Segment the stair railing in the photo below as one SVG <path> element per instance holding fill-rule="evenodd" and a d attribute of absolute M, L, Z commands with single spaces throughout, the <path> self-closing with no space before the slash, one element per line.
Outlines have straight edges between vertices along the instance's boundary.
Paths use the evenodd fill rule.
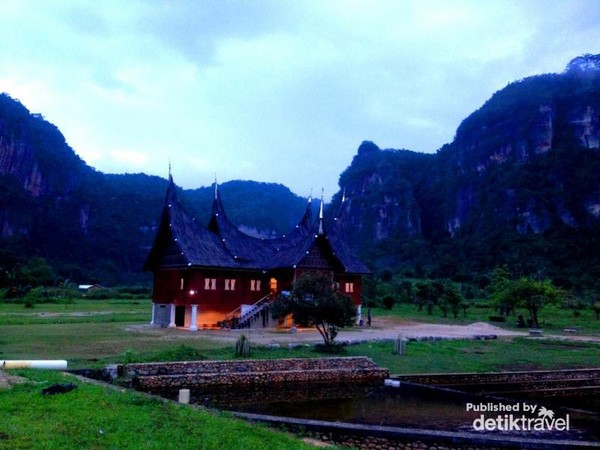
<path fill-rule="evenodd" d="M 238 326 L 246 322 L 252 318 L 261 311 L 268 302 L 269 301 L 265 301 L 270 298 L 271 294 L 267 294 L 252 305 L 250 307 L 246 313 L 242 315 L 242 308 L 241 306 L 226 315 L 224 322 L 229 325 L 230 328 L 238 328 Z"/>

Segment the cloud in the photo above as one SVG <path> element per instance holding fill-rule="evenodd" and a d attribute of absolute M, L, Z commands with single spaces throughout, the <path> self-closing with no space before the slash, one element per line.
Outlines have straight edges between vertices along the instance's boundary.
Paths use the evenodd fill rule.
<path fill-rule="evenodd" d="M 302 195 L 324 185 L 328 196 L 336 192 L 338 175 L 348 166 L 361 140 L 372 140 L 384 147 L 432 152 L 451 140 L 460 122 L 506 83 L 534 74 L 562 70 L 570 59 L 583 53 L 600 53 L 600 5 L 594 0 L 563 2 L 534 0 L 435 0 L 413 1 L 377 0 L 307 0 L 300 2 L 223 0 L 142 2 L 61 0 L 52 2 L 19 0 L 0 2 L 0 88 L 56 124 L 76 151 L 101 171 L 141 171 L 166 176 L 167 160 L 172 159 L 176 181 L 189 188 L 212 183 L 216 172 L 221 182 L 234 177 L 283 183 Z"/>
<path fill-rule="evenodd" d="M 115 162 L 117 166 L 123 163 L 127 164 L 128 166 L 141 168 L 147 163 L 148 159 L 148 155 L 135 150 L 119 149 L 112 149 L 108 151 L 109 157 Z"/>

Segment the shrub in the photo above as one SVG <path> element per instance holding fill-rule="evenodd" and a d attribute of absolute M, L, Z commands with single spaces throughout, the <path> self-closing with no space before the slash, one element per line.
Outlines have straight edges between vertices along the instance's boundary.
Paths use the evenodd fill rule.
<path fill-rule="evenodd" d="M 388 310 L 391 310 L 395 303 L 395 300 L 393 296 L 389 295 L 388 295 L 384 297 L 382 301 L 384 308 Z"/>
<path fill-rule="evenodd" d="M 248 340 L 244 334 L 240 335 L 240 336 L 236 342 L 235 349 L 235 356 L 237 357 L 241 357 L 245 358 L 249 357 L 250 353 L 250 344 Z"/>
<path fill-rule="evenodd" d="M 85 294 L 85 298 L 91 299 L 102 300 L 112 299 L 118 297 L 112 289 L 97 289 L 89 292 Z"/>
<path fill-rule="evenodd" d="M 328 345 L 322 344 L 316 344 L 314 347 L 314 351 L 318 353 L 335 354 L 341 354 L 346 353 L 346 350 L 344 346 L 337 343 L 332 344 Z"/>
<path fill-rule="evenodd" d="M 26 308 L 33 308 L 36 303 L 42 303 L 48 299 L 48 293 L 45 288 L 39 287 L 29 290 L 25 295 L 22 300 Z"/>
<path fill-rule="evenodd" d="M 205 359 L 205 357 L 195 348 L 188 345 L 183 344 L 172 349 L 159 353 L 157 356 L 160 360 L 165 361 L 189 361 Z"/>

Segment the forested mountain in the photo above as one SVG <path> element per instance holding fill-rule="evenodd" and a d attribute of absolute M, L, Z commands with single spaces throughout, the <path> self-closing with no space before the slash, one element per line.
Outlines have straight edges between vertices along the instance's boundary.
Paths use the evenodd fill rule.
<path fill-rule="evenodd" d="M 167 183 L 167 179 L 143 174 L 114 175 L 101 173 L 86 165 L 68 145 L 59 130 L 38 114 L 31 114 L 22 104 L 3 93 L 0 97 L 0 287 L 9 283 L 19 267 L 34 257 L 41 257 L 48 261 L 57 275 L 79 283 L 99 283 L 104 284 L 149 282 L 150 276 L 140 271 L 153 240 L 162 209 Z M 232 181 L 220 185 L 223 201 L 232 219 L 252 232 L 264 235 L 283 234 L 292 229 L 305 211 L 307 199 L 298 197 L 283 185 L 248 181 Z M 200 220 L 209 220 L 214 188 L 206 187 L 194 190 L 182 190 L 180 196 L 189 211 Z"/>
<path fill-rule="evenodd" d="M 340 175 L 340 185 L 344 190 L 335 195 L 328 214 L 341 214 L 355 249 L 376 272 L 387 268 L 409 276 L 444 278 L 478 283 L 494 268 L 505 264 L 514 274 L 551 277 L 563 287 L 582 286 L 600 288 L 600 62 L 600 55 L 587 55 L 574 59 L 562 74 L 546 74 L 513 82 L 498 92 L 459 125 L 454 140 L 431 155 L 404 150 L 379 149 L 375 143 L 364 141 L 348 168 Z M 167 180 L 142 174 L 106 175 L 87 166 L 66 143 L 58 129 L 5 94 L 0 98 L 0 284 L 6 285 L 19 265 L 38 255 L 50 262 L 56 273 L 79 283 L 132 283 L 150 280 L 140 270 L 151 244 L 164 199 Z M 297 197 L 282 185 L 235 181 L 220 186 L 229 217 L 247 231 L 265 236 L 285 233 L 295 225 L 306 205 L 306 199 Z M 180 192 L 183 204 L 200 220 L 207 220 L 213 196 L 212 186 Z"/>
<path fill-rule="evenodd" d="M 563 73 L 535 76 L 512 83 L 492 96 L 485 104 L 462 122 L 452 143 L 445 145 L 434 156 L 403 150 L 381 150 L 371 142 L 363 142 L 349 167 L 339 178 L 347 196 L 343 209 L 354 243 L 373 267 L 397 269 L 406 274 L 470 280 L 504 263 L 518 274 L 552 277 L 563 285 L 582 284 L 597 284 L 600 279 L 600 104 L 600 56 L 585 55 L 572 61 Z M 341 198 L 339 194 L 333 201 L 338 209 Z"/>

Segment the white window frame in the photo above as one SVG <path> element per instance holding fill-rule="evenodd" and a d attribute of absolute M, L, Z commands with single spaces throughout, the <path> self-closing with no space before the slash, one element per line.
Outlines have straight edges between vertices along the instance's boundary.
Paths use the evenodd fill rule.
<path fill-rule="evenodd" d="M 250 287 L 251 291 L 260 291 L 261 289 L 261 281 L 260 279 L 258 280 L 253 279 L 252 278 Z"/>
<path fill-rule="evenodd" d="M 236 279 L 225 279 L 225 288 L 223 288 L 227 291 L 234 291 L 235 289 Z"/>
<path fill-rule="evenodd" d="M 204 281 L 204 290 L 216 290 L 216 278 L 205 278 Z"/>

